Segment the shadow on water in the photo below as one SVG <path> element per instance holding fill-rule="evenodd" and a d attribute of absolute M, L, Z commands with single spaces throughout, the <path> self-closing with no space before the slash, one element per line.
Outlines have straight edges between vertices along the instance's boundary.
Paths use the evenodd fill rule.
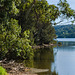
<path fill-rule="evenodd" d="M 42 72 L 37 72 L 38 75 L 59 75 L 55 73 L 57 72 L 53 71 L 52 73 L 51 69 L 52 65 L 51 67 L 52 62 L 54 62 L 53 48 L 54 47 L 51 47 L 49 48 L 37 49 L 34 56 L 34 60 L 28 60 L 24 61 L 25 65 L 28 67 L 30 67 L 39 69 L 43 70 L 43 72 L 41 71 Z M 44 70 L 45 70 L 45 71 L 44 72 Z M 47 70 L 49 71 L 46 71 Z"/>

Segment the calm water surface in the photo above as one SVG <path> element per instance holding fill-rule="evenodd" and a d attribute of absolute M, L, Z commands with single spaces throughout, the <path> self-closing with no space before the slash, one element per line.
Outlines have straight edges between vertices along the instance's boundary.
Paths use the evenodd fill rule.
<path fill-rule="evenodd" d="M 55 40 L 62 41 L 70 41 L 75 42 L 75 38 L 58 38 Z"/>
<path fill-rule="evenodd" d="M 27 62 L 27 66 L 28 66 L 39 69 L 49 69 L 49 71 L 47 72 L 37 73 L 40 75 L 57 75 L 56 73 L 58 73 L 58 75 L 70 75 L 75 75 L 75 38 L 57 38 L 58 42 L 60 41 L 62 44 L 62 46 L 58 47 L 58 46 L 54 48 L 51 47 L 50 49 L 41 49 L 37 50 L 37 52 L 35 54 L 35 60 L 33 60 L 29 62 Z M 55 72 L 54 74 L 52 73 Z"/>
<path fill-rule="evenodd" d="M 54 63 L 52 63 L 52 71 L 55 70 L 56 70 L 57 73 L 58 71 L 58 75 L 75 75 L 75 38 L 58 38 L 57 40 L 62 42 L 62 46 L 60 47 L 58 47 L 54 48 Z"/>

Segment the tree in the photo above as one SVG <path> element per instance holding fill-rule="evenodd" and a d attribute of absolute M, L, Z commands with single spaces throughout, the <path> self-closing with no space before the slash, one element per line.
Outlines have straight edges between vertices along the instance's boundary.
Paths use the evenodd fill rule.
<path fill-rule="evenodd" d="M 75 20 L 75 11 L 74 10 L 70 8 L 70 6 L 67 2 L 66 0 L 59 0 L 58 7 L 60 12 L 59 19 L 60 17 L 60 21 L 54 24 L 58 24 L 61 23 L 65 20 L 67 19 L 68 22 L 67 23 L 71 22 L 73 24 Z M 65 21 L 65 23 L 66 23 L 66 22 Z"/>
<path fill-rule="evenodd" d="M 19 12 L 19 11 L 18 7 L 21 2 L 19 1 L 21 0 L 17 0 L 13 1 L 15 0 L 9 1 L 11 0 L 5 1 L 7 0 L 1 0 L 0 3 L 0 8 L 4 8 L 2 9 L 0 9 L 1 13 L 0 11 L 1 18 L 0 16 L 1 20 L 0 21 L 1 21 L 0 26 L 0 59 L 2 59 L 6 57 L 10 59 L 14 59 L 18 57 L 25 59 L 31 59 L 33 56 L 33 51 L 30 45 L 30 40 L 28 39 L 29 37 L 29 33 L 31 33 L 27 30 L 22 33 L 22 36 L 20 36 L 21 34 L 21 27 L 18 23 L 18 20 L 15 19 L 15 16 L 17 16 Z"/>
<path fill-rule="evenodd" d="M 38 45 L 45 43 L 50 44 L 48 43 L 52 43 L 54 38 L 56 37 L 55 35 L 55 31 L 52 25 L 52 24 L 56 25 L 54 24 L 58 24 L 54 22 L 56 21 L 55 20 L 60 16 L 64 16 L 65 18 L 69 18 L 74 17 L 75 19 L 75 14 L 74 10 L 72 10 L 69 6 L 69 4 L 65 1 L 67 0 L 61 1 L 63 0 L 60 0 L 59 4 L 58 4 L 60 7 L 53 5 L 49 5 L 46 0 L 0 0 L 0 55 L 1 59 L 4 58 L 6 57 L 4 56 L 10 57 L 11 55 L 11 58 L 19 57 L 25 59 L 29 59 L 33 57 L 33 51 L 31 47 L 34 43 Z M 72 23 L 74 21 L 73 19 Z M 15 57 L 12 56 L 14 55 Z"/>
<path fill-rule="evenodd" d="M 35 2 L 31 0 L 32 1 L 28 0 L 27 2 L 21 4 L 21 7 L 19 17 L 19 24 L 20 24 L 22 28 L 22 32 L 25 30 L 29 29 L 33 35 L 34 41 L 34 43 L 38 44 L 47 43 L 51 42 L 50 39 L 55 37 L 54 34 L 55 34 L 54 29 L 51 24 L 52 21 L 55 21 L 56 18 L 58 18 L 59 14 L 58 6 L 57 8 L 55 5 L 49 5 L 46 0 L 40 0 L 42 1 L 36 0 Z M 49 32 L 48 30 L 49 28 Z"/>

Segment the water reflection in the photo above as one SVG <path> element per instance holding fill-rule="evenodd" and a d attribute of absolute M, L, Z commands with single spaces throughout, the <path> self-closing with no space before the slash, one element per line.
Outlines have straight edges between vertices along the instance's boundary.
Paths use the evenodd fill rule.
<path fill-rule="evenodd" d="M 51 49 L 47 48 L 49 49 L 45 48 L 47 49 L 39 49 L 35 54 L 35 63 L 34 61 L 35 67 L 45 69 L 49 69 L 49 72 L 45 73 L 41 73 L 38 75 L 43 75 L 41 74 L 46 75 L 50 75 L 51 71 L 51 62 L 54 61 L 53 51 L 52 47 Z"/>
<path fill-rule="evenodd" d="M 70 42 L 67 41 L 67 45 L 66 43 L 65 45 L 66 42 L 63 42 L 62 46 L 54 48 L 50 47 L 51 48 L 39 49 L 36 50 L 34 60 L 28 60 L 24 61 L 25 65 L 29 67 L 40 69 L 46 69 L 50 70 L 46 72 L 42 72 L 40 73 L 39 71 L 38 75 L 75 75 L 75 45 L 72 43 L 75 43 L 75 42 L 70 43 Z"/>
<path fill-rule="evenodd" d="M 53 71 L 52 73 L 51 68 L 52 62 L 54 61 L 53 48 L 51 46 L 50 48 L 40 49 L 36 50 L 34 60 L 29 61 L 27 62 L 28 61 L 25 62 L 26 66 L 35 68 L 40 69 L 49 69 L 49 71 L 47 72 L 38 73 L 38 75 L 59 75 L 55 73 L 57 72 Z"/>
<path fill-rule="evenodd" d="M 62 46 L 58 47 L 58 46 L 55 48 L 49 47 L 51 48 L 40 49 L 36 50 L 34 60 L 28 60 L 24 61 L 25 65 L 25 66 L 39 69 L 49 69 L 49 71 L 45 72 L 38 73 L 38 75 L 75 75 L 75 42 L 73 41 L 65 41 L 65 42 L 61 39 L 63 42 L 62 41 Z"/>
<path fill-rule="evenodd" d="M 58 48 L 56 47 L 56 48 L 54 48 L 54 63 L 52 64 L 52 71 L 54 71 L 55 70 L 56 72 L 58 72 L 59 75 L 75 75 L 75 42 L 74 41 L 72 42 L 71 40 L 70 42 L 67 41 L 67 42 L 65 42 L 63 41 L 62 46 L 61 47 L 58 47 Z M 58 50 L 58 51 L 57 50 Z M 57 52 L 56 51 L 57 51 Z"/>

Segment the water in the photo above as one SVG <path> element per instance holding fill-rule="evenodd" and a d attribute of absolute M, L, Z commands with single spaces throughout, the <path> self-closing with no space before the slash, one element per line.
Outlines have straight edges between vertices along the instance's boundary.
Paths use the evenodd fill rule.
<path fill-rule="evenodd" d="M 58 38 L 55 40 L 62 41 L 66 41 L 71 42 L 69 41 L 74 42 L 75 42 L 75 38 Z"/>
<path fill-rule="evenodd" d="M 58 42 L 61 42 L 62 44 L 62 46 L 58 47 L 58 46 L 54 48 L 50 47 L 50 49 L 38 49 L 36 53 L 35 54 L 35 60 L 33 60 L 29 62 L 28 60 L 27 65 L 27 66 L 39 69 L 49 69 L 49 71 L 47 72 L 42 72 L 37 74 L 40 75 L 57 75 L 58 72 L 58 75 L 75 75 L 75 38 L 57 38 Z"/>
<path fill-rule="evenodd" d="M 52 72 L 55 69 L 58 74 L 58 75 L 75 75 L 75 38 L 58 38 L 57 40 L 62 42 L 62 46 L 61 47 L 56 47 L 56 48 L 54 48 L 54 63 L 52 64 Z M 67 44 L 65 44 L 66 42 Z M 55 52 L 56 50 L 57 52 Z M 64 44 L 65 44 L 65 45 Z"/>
<path fill-rule="evenodd" d="M 39 70 L 39 69 L 44 70 L 42 69 L 46 70 L 42 72 L 37 72 L 38 75 L 53 75 L 53 73 L 55 73 L 54 75 L 56 75 L 56 73 L 55 71 L 52 72 L 51 70 L 52 64 L 54 61 L 53 48 L 54 47 L 49 47 L 51 48 L 40 49 L 36 50 L 34 60 L 27 61 L 26 60 L 25 65 L 29 67 L 36 68 Z M 47 70 L 49 71 L 46 71 Z"/>

